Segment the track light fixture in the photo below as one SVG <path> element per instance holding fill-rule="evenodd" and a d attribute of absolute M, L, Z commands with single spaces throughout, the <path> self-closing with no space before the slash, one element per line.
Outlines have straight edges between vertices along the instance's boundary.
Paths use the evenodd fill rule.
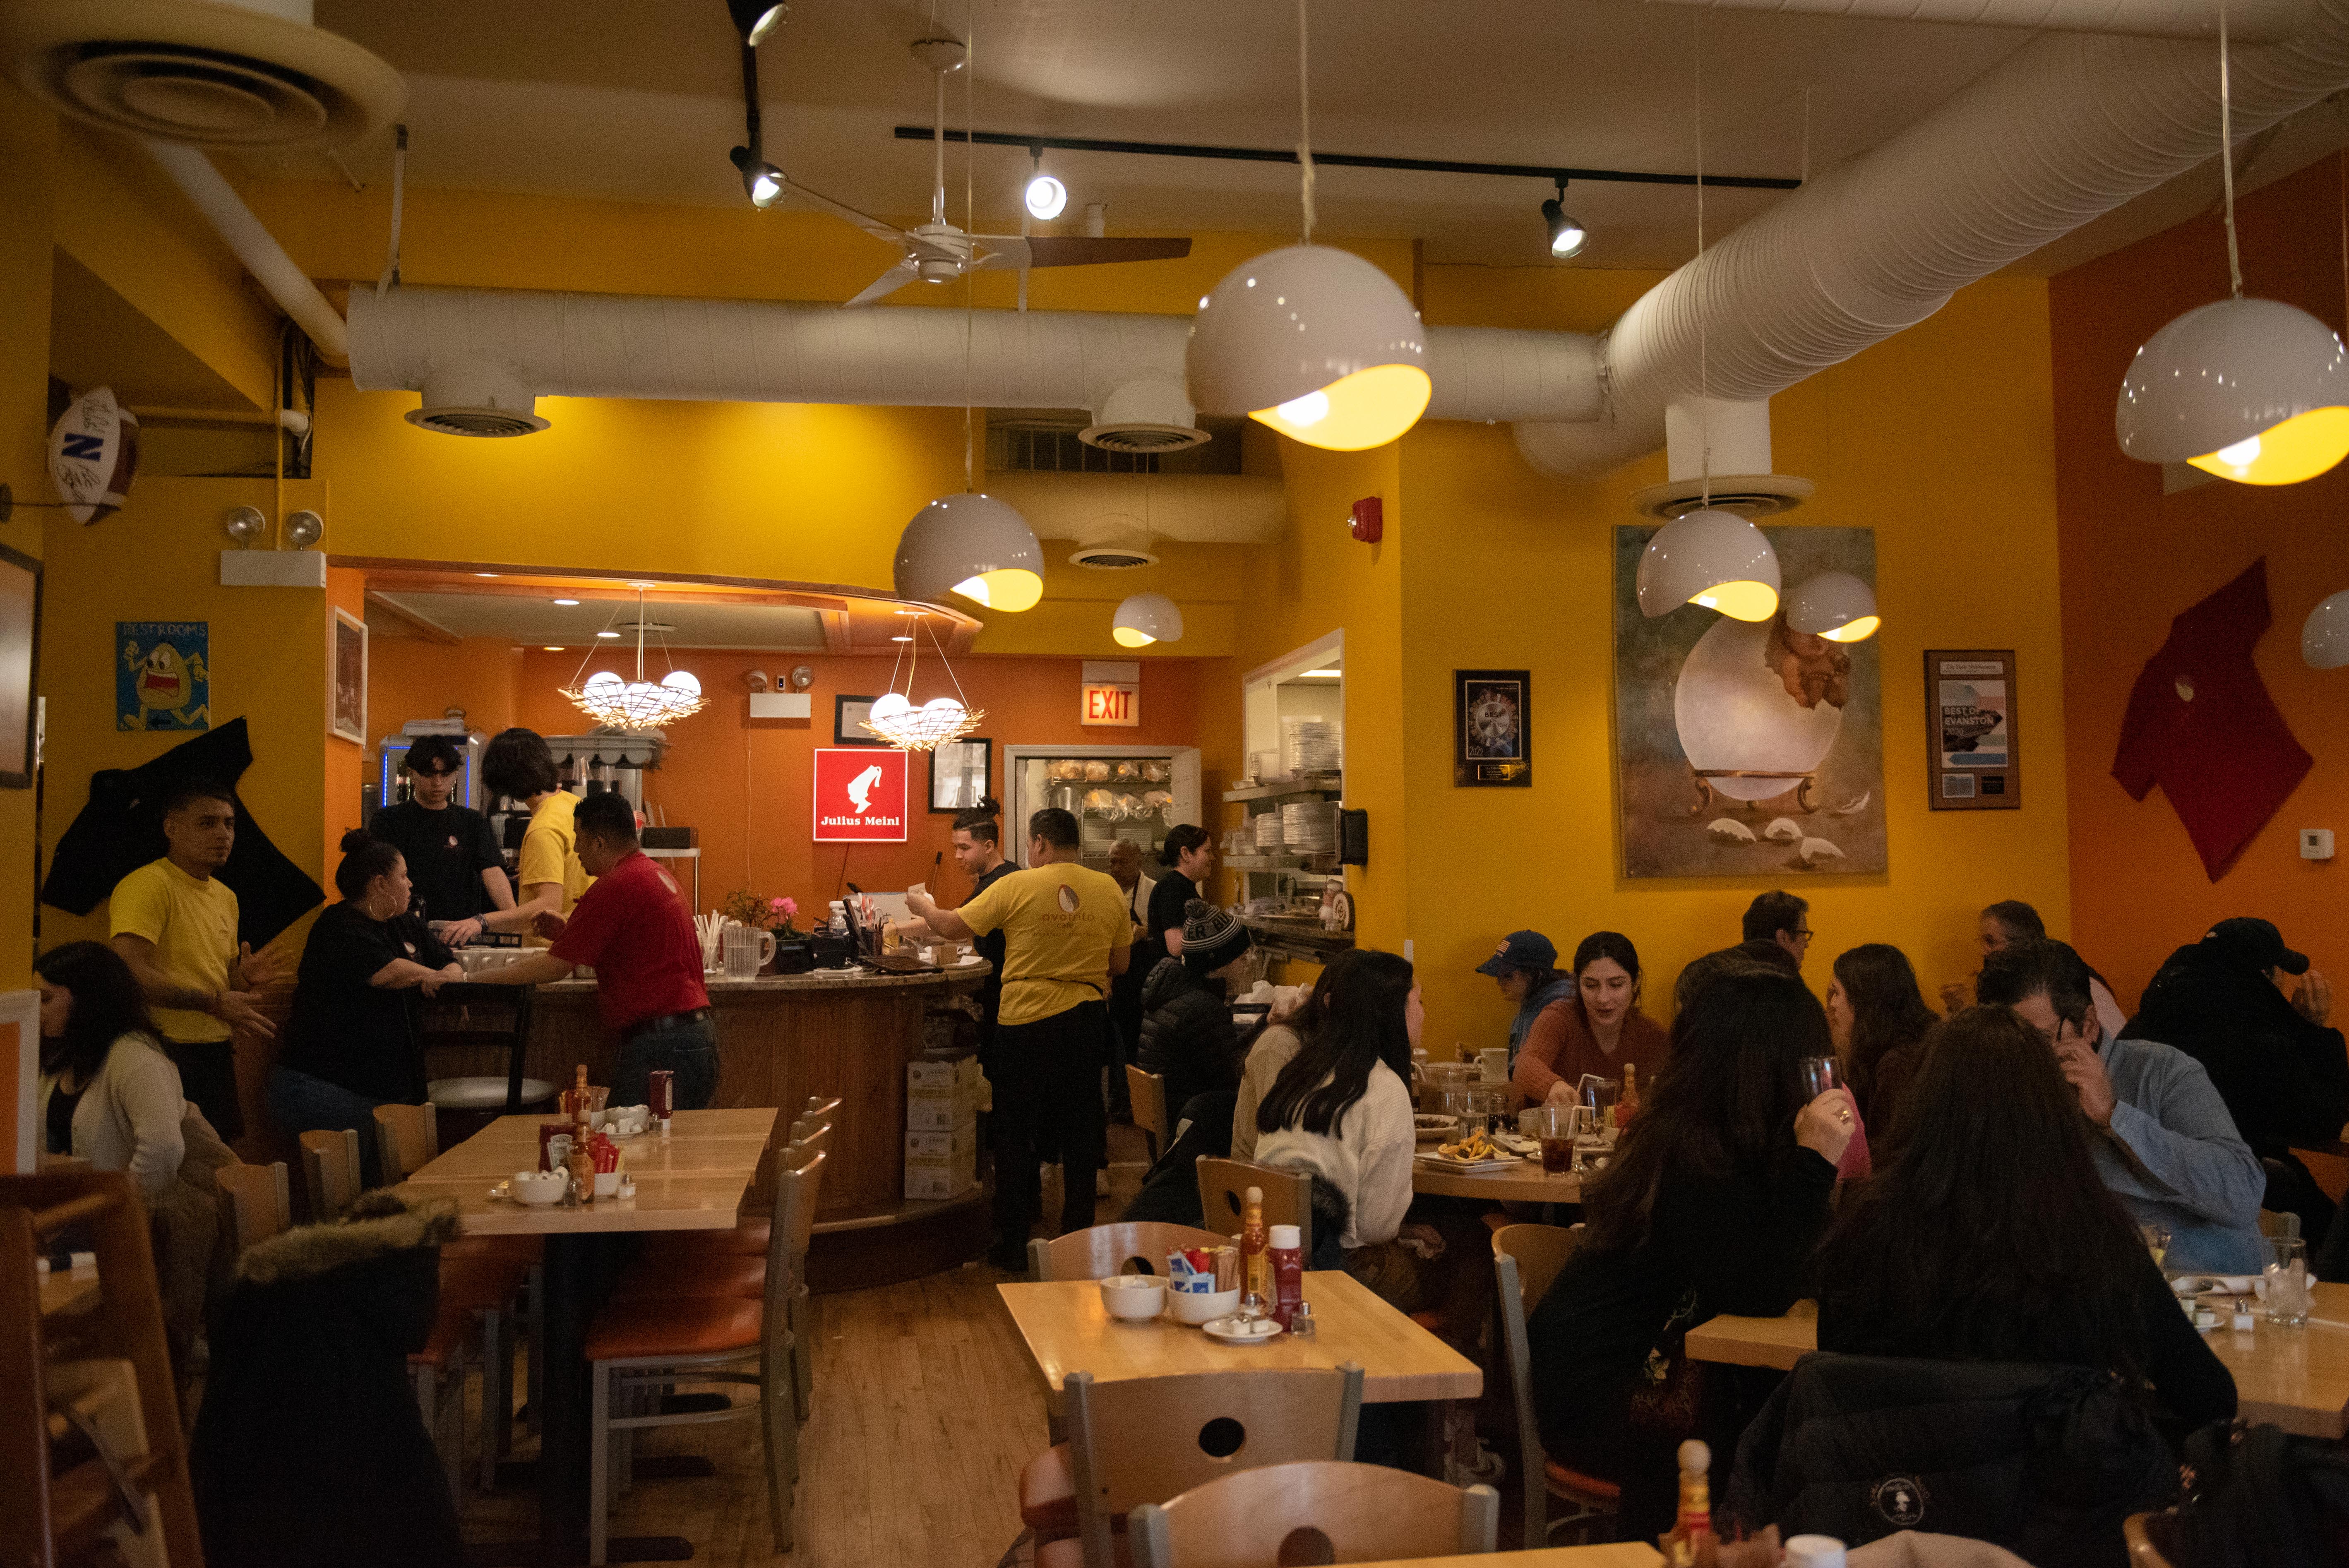
<path fill-rule="evenodd" d="M 1548 237 L 1550 254 L 1556 259 L 1569 259 L 1579 254 L 1588 243 L 1588 231 L 1580 222 L 1564 211 L 1563 201 L 1568 181 L 1561 177 L 1557 179 L 1557 197 L 1542 201 L 1541 210 Z"/>
<path fill-rule="evenodd" d="M 780 197 L 783 189 L 784 175 L 775 165 L 755 156 L 752 148 L 739 146 L 730 150 L 730 158 L 742 176 L 746 192 L 754 207 L 765 209 Z"/>
<path fill-rule="evenodd" d="M 1040 172 L 1033 173 L 1025 189 L 1024 199 L 1026 209 L 1032 217 L 1040 221 L 1049 221 L 1058 217 L 1066 207 L 1068 195 L 1065 186 L 1056 177 Z"/>
<path fill-rule="evenodd" d="M 786 181 L 782 171 L 764 157 L 754 38 L 743 43 L 741 54 L 746 132 L 746 143 L 730 150 L 730 159 L 740 173 L 750 203 L 756 208 L 765 210 L 781 196 Z M 739 25 L 743 6 L 733 3 Z"/>
<path fill-rule="evenodd" d="M 727 0 L 728 9 L 737 29 L 747 46 L 754 47 L 761 44 L 789 16 L 789 3 L 771 3 L 768 0 Z"/>

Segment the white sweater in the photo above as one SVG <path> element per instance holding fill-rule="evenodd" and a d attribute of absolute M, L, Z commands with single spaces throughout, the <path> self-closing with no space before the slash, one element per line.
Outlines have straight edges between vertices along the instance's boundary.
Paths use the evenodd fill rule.
<path fill-rule="evenodd" d="M 1413 1196 L 1413 1163 L 1415 1152 L 1413 1107 L 1406 1085 L 1381 1062 L 1373 1066 L 1362 1098 L 1343 1112 L 1330 1135 L 1311 1134 L 1294 1126 L 1259 1135 L 1253 1155 L 1257 1163 L 1310 1171 L 1344 1193 L 1351 1213 L 1340 1243 L 1348 1249 L 1391 1241 L 1399 1232 Z"/>

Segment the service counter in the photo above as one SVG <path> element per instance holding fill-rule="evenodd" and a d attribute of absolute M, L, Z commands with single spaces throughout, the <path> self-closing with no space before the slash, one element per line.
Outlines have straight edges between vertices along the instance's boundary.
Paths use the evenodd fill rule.
<path fill-rule="evenodd" d="M 720 1059 L 714 1108 L 781 1107 L 787 1125 L 812 1096 L 841 1098 L 819 1195 L 818 1229 L 890 1224 L 941 1208 L 942 1204 L 905 1202 L 903 1194 L 907 1063 L 921 1058 L 927 1047 L 975 1040 L 975 1027 L 959 1027 L 988 967 L 978 962 L 954 970 L 906 975 L 835 969 L 742 981 L 708 978 Z M 567 1085 L 575 1063 L 585 1061 L 593 1082 L 610 1083 L 619 1044 L 596 1016 L 595 980 L 572 979 L 538 987 L 523 1068 L 528 1077 Z"/>

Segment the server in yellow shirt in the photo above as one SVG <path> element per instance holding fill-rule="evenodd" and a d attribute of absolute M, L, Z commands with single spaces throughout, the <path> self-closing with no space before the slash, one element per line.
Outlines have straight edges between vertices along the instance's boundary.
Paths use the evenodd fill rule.
<path fill-rule="evenodd" d="M 524 805 L 531 814 L 516 868 L 517 901 L 512 908 L 479 916 L 485 929 L 532 934 L 536 916 L 543 913 L 566 917 L 592 881 L 576 855 L 574 813 L 579 799 L 560 789 L 559 772 L 544 738 L 528 728 L 512 727 L 497 735 L 483 750 L 481 780 L 492 796 L 502 795 Z"/>
<path fill-rule="evenodd" d="M 988 1259 L 1007 1271 L 1024 1272 L 1029 1233 L 1040 1212 L 1040 1130 L 1055 1127 L 1064 1175 L 1061 1234 L 1093 1223 L 1095 1194 L 1092 1174 L 1101 1164 L 1105 1129 L 1099 1074 L 1109 1054 L 1108 995 L 1112 979 L 1127 967 L 1133 926 L 1123 893 L 1112 878 L 1079 864 L 1079 825 L 1071 811 L 1046 808 L 1029 821 L 1028 869 L 1005 876 L 955 911 L 943 911 L 919 888 L 907 893 L 909 911 L 940 934 L 960 939 L 1003 933 L 1002 994 L 989 1074 L 995 1091 L 997 1239 Z"/>
<path fill-rule="evenodd" d="M 167 801 L 163 820 L 167 855 L 126 875 L 110 893 L 110 944 L 129 965 L 150 1008 L 167 1054 L 179 1068 L 184 1090 L 223 1140 L 233 1140 L 243 1131 L 234 1071 L 233 1036 L 240 1027 L 268 1039 L 275 1030 L 255 1007 L 255 993 L 277 976 L 280 965 L 238 941 L 239 900 L 215 875 L 228 859 L 234 843 L 235 805 L 226 787 L 192 783 L 181 786 Z"/>

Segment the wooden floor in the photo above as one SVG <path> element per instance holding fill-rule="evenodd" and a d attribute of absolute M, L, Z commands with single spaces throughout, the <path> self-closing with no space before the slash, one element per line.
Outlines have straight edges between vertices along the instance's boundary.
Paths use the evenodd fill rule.
<path fill-rule="evenodd" d="M 1015 1492 L 1019 1470 L 1047 1441 L 1041 1386 L 994 1288 L 1011 1276 L 980 1262 L 898 1285 L 815 1297 L 816 1377 L 813 1414 L 802 1430 L 802 1472 L 796 1490 L 796 1551 L 773 1553 L 756 1420 L 656 1429 L 638 1435 L 639 1454 L 697 1453 L 714 1461 L 717 1478 L 638 1481 L 614 1510 L 612 1533 L 680 1535 L 695 1545 L 697 1564 L 790 1563 L 827 1568 L 919 1563 L 942 1568 L 995 1568 L 1021 1535 Z M 487 1497 L 468 1493 L 461 1513 L 469 1539 L 528 1535 L 535 1521 L 533 1496 L 517 1489 Z M 1100 1202 L 1103 1217 L 1119 1212 L 1139 1187 L 1140 1135 L 1112 1127 L 1112 1195 Z M 1055 1171 L 1046 1170 L 1047 1212 L 1057 1214 Z"/>

